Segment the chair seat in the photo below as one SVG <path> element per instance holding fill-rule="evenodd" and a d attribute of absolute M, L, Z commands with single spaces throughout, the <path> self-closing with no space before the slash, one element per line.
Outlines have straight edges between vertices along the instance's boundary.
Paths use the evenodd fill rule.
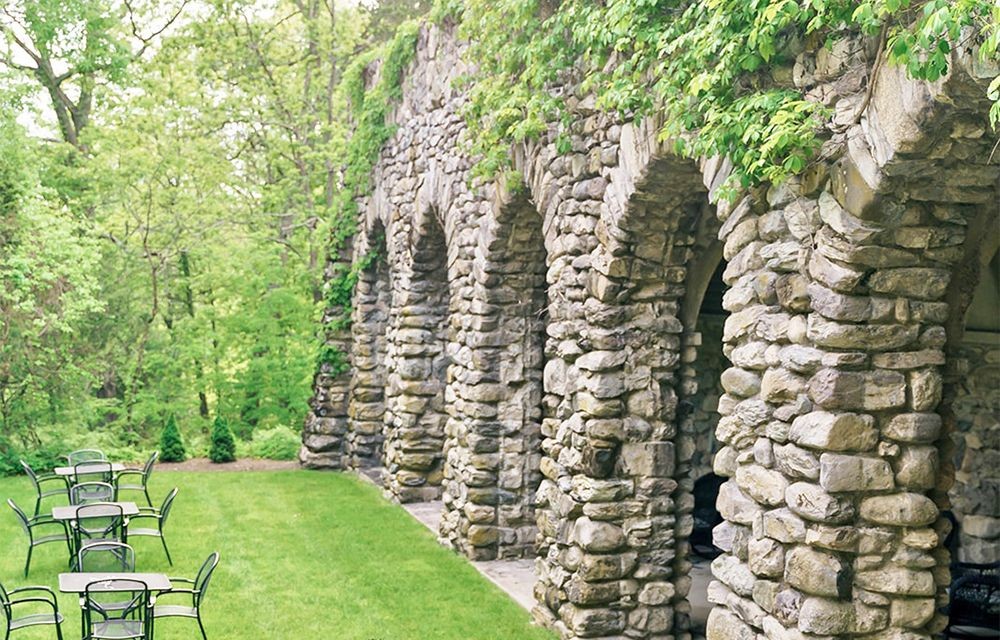
<path fill-rule="evenodd" d="M 95 639 L 121 640 L 135 638 L 146 638 L 142 622 L 130 620 L 110 620 L 100 622 L 94 625 L 90 638 Z"/>
<path fill-rule="evenodd" d="M 13 630 L 39 625 L 49 625 L 60 624 L 64 621 L 64 617 L 60 614 L 42 613 L 15 618 L 11 622 L 10 629 Z"/>
<path fill-rule="evenodd" d="M 161 533 L 159 530 L 150 528 L 128 528 L 128 536 L 146 536 L 161 537 Z"/>
<path fill-rule="evenodd" d="M 123 490 L 127 490 L 144 491 L 145 489 L 144 485 L 127 484 L 123 484 L 119 483 L 118 486 L 119 491 Z"/>
<path fill-rule="evenodd" d="M 156 605 L 154 608 L 154 618 L 167 617 L 183 617 L 198 618 L 197 608 L 180 605 Z"/>

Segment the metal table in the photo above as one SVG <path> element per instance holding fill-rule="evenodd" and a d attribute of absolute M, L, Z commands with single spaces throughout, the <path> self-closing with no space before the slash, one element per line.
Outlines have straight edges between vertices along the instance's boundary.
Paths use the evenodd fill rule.
<path fill-rule="evenodd" d="M 93 467 L 99 471 L 94 471 L 94 473 L 107 469 L 107 465 L 110 464 L 112 473 L 117 473 L 125 470 L 126 466 L 121 463 L 111 463 L 95 461 L 77 465 L 80 469 L 80 473 L 88 473 L 87 467 Z M 54 468 L 54 473 L 59 476 L 68 477 L 76 475 L 77 471 L 77 467 L 67 466 Z"/>
<path fill-rule="evenodd" d="M 93 503 L 86 505 L 73 505 L 52 507 L 52 519 L 60 521 L 71 521 L 76 519 L 77 510 L 82 506 L 93 507 L 104 506 L 111 507 L 116 506 L 121 508 L 123 516 L 127 517 L 137 515 L 141 512 L 135 502 L 103 502 L 101 503 Z M 118 512 L 116 509 L 108 509 L 106 514 L 102 514 L 100 509 L 92 508 L 90 515 L 97 517 L 104 515 L 112 515 Z"/>
<path fill-rule="evenodd" d="M 99 587 L 91 591 L 99 590 L 104 592 L 129 591 L 126 589 L 115 589 L 114 580 L 127 580 L 140 581 L 146 584 L 150 592 L 170 590 L 172 586 L 169 579 L 165 574 L 155 573 L 135 573 L 119 572 L 115 573 L 91 572 L 79 572 L 75 573 L 59 573 L 58 578 L 59 591 L 63 593 L 85 594 L 88 584 L 106 582 L 106 588 Z M 88 630 L 84 627 L 86 618 L 81 610 L 81 623 L 82 637 L 86 637 Z M 81 598 L 81 609 L 83 605 L 83 598 Z"/>

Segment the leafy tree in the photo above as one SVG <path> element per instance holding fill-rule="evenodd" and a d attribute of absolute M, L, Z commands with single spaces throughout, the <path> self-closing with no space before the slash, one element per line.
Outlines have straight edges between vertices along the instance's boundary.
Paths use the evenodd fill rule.
<path fill-rule="evenodd" d="M 160 460 L 167 462 L 182 462 L 186 457 L 186 451 L 175 417 L 171 414 L 166 423 L 163 429 L 160 440 Z"/>
<path fill-rule="evenodd" d="M 214 422 L 211 434 L 211 444 L 209 456 L 212 462 L 217 463 L 233 462 L 236 458 L 235 441 L 227 421 L 219 415 Z"/>

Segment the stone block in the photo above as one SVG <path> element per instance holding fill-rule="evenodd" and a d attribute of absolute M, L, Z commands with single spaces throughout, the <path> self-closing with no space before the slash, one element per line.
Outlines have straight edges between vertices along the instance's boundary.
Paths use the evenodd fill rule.
<path fill-rule="evenodd" d="M 850 571 L 837 556 L 805 546 L 797 546 L 786 554 L 785 580 L 792 586 L 807 594 L 836 598 L 849 598 L 851 584 Z"/>
<path fill-rule="evenodd" d="M 814 411 L 795 418 L 788 436 L 789 441 L 810 448 L 834 451 L 865 451 L 873 449 L 878 440 L 878 432 L 874 426 L 874 419 L 871 415 L 851 413 L 833 413 L 825 411 Z"/>
<path fill-rule="evenodd" d="M 879 370 L 868 372 L 845 371 L 829 368 L 820 370 L 809 381 L 809 396 L 816 404 L 825 409 L 859 410 L 874 411 L 900 407 L 906 404 L 906 378 L 901 374 L 894 371 Z"/>
<path fill-rule="evenodd" d="M 862 500 L 860 506 L 860 515 L 864 519 L 877 524 L 906 527 L 921 527 L 933 523 L 938 517 L 939 513 L 937 507 L 931 499 L 921 494 L 913 493 L 899 493 L 895 494 L 867 497 Z"/>
<path fill-rule="evenodd" d="M 887 461 L 877 458 L 828 453 L 823 453 L 820 458 L 820 484 L 827 492 L 834 492 L 878 491 L 890 489 L 894 486 L 892 469 Z"/>

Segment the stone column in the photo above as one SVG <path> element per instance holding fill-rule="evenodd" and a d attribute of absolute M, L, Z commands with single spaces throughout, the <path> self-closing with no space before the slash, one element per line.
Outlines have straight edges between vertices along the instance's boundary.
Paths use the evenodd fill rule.
<path fill-rule="evenodd" d="M 430 501 L 440 496 L 443 473 L 443 448 L 445 433 L 445 387 L 449 360 L 447 352 L 449 312 L 448 251 L 442 231 L 436 220 L 431 219 L 413 244 L 410 264 L 402 266 L 393 279 L 392 304 L 387 337 L 386 436 L 385 444 L 386 490 L 393 498 L 401 502 Z"/>
<path fill-rule="evenodd" d="M 309 402 L 310 408 L 305 420 L 302 438 L 303 444 L 299 454 L 299 462 L 308 468 L 331 469 L 343 469 L 347 467 L 347 458 L 345 454 L 345 436 L 349 429 L 348 398 L 351 379 L 349 363 L 351 344 L 350 332 L 342 321 L 346 310 L 337 306 L 326 308 L 322 321 L 325 331 L 323 358 L 314 377 L 312 397 Z M 327 265 L 325 276 L 328 281 L 333 276 L 337 263 L 331 260 Z M 350 256 L 349 249 L 345 249 L 343 255 Z"/>
<path fill-rule="evenodd" d="M 724 373 L 717 439 L 726 446 L 716 455 L 715 471 L 730 478 L 720 492 L 719 509 L 727 521 L 716 530 L 716 544 L 728 552 L 714 561 L 710 601 L 718 605 L 709 616 L 708 640 L 751 639 L 761 632 L 772 638 L 863 637 L 921 640 L 943 627 L 938 610 L 948 583 L 947 572 L 935 569 L 948 561 L 939 546 L 945 527 L 930 493 L 937 486 L 941 388 L 947 305 L 941 301 L 948 285 L 952 247 L 963 238 L 961 225 L 926 226 L 931 217 L 928 204 L 885 201 L 868 209 L 864 218 L 846 210 L 834 193 L 845 194 L 843 176 L 838 174 L 829 189 L 806 195 L 796 184 L 769 192 L 768 199 L 746 200 L 724 223 L 728 319 L 723 337 L 732 367 Z"/>
<path fill-rule="evenodd" d="M 373 264 L 359 274 L 353 302 L 351 363 L 353 370 L 350 389 L 349 415 L 350 424 L 346 439 L 346 452 L 349 466 L 355 469 L 381 466 L 385 405 L 384 393 L 386 379 L 385 366 L 386 338 L 389 310 L 390 286 L 384 239 L 377 237 L 372 250 L 376 252 Z"/>
<path fill-rule="evenodd" d="M 457 353 L 453 366 L 454 423 L 450 425 L 445 474 L 444 513 L 441 524 L 441 538 L 472 559 L 523 557 L 534 552 L 536 532 L 533 502 L 539 479 L 542 366 L 545 302 L 545 255 L 541 232 L 541 217 L 524 198 L 496 207 L 485 201 L 487 212 L 479 227 L 479 242 L 471 274 L 474 284 L 456 333 Z"/>

